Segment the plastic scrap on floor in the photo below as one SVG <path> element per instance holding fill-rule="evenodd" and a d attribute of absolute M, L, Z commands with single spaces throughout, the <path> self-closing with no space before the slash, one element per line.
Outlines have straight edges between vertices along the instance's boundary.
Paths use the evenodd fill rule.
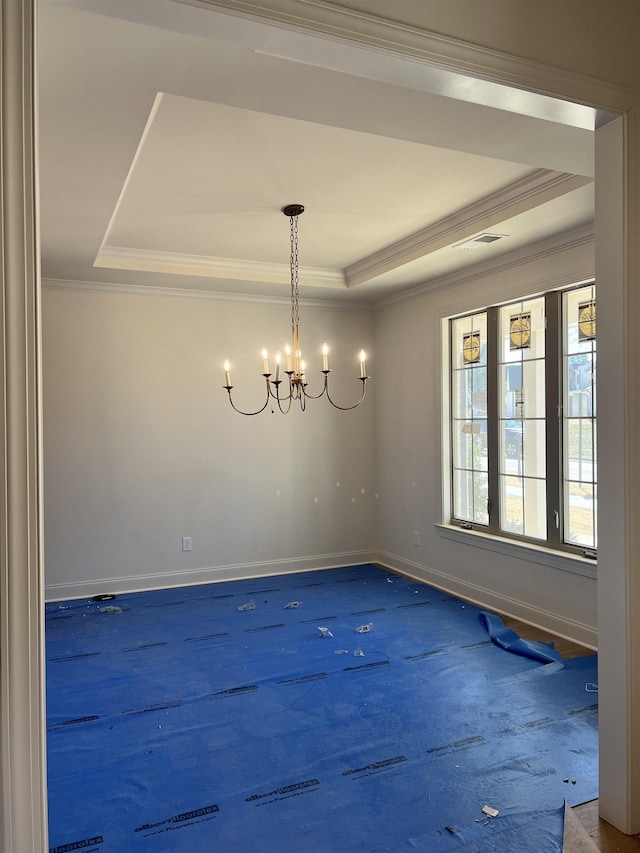
<path fill-rule="evenodd" d="M 333 633 L 331 632 L 329 628 L 321 626 L 318 627 L 319 636 L 323 638 L 331 638 L 333 637 Z"/>
<path fill-rule="evenodd" d="M 373 627 L 373 623 L 369 623 L 361 625 L 360 626 L 356 628 L 356 632 L 359 633 L 367 633 L 371 631 Z"/>
<path fill-rule="evenodd" d="M 100 607 L 99 610 L 102 613 L 107 614 L 111 614 L 122 613 L 122 609 L 117 606 L 106 606 L 104 607 Z"/>
<path fill-rule="evenodd" d="M 460 822 L 447 824 L 440 830 L 412 838 L 413 845 L 411 849 L 427 850 L 431 853 L 455 853 L 466 851 L 470 853 L 510 853 L 530 851 L 549 853 L 561 853 L 563 847 L 564 807 L 530 812 L 517 812 L 484 821 Z M 408 850 L 408 846 L 400 849 Z"/>
<path fill-rule="evenodd" d="M 553 643 L 530 641 L 523 639 L 513 630 L 505 626 L 501 617 L 487 611 L 479 611 L 478 618 L 487 631 L 491 639 L 495 644 L 509 652 L 547 663 L 560 662 L 564 660 L 562 656 L 554 647 Z"/>
<path fill-rule="evenodd" d="M 236 608 L 240 611 L 250 611 L 256 609 L 256 605 L 254 600 L 251 600 L 241 605 Z"/>
<path fill-rule="evenodd" d="M 302 603 L 301 601 L 291 601 L 285 605 L 285 609 L 292 609 L 300 607 Z"/>
<path fill-rule="evenodd" d="M 496 818 L 499 814 L 499 810 L 485 804 L 482 809 L 483 813 L 492 818 Z"/>

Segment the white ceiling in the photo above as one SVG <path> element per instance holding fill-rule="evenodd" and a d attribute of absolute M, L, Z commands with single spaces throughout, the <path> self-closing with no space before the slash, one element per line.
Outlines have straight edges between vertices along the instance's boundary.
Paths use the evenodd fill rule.
<path fill-rule="evenodd" d="M 593 218 L 593 112 L 427 69 L 420 65 L 275 28 L 169 0 L 41 0 L 39 20 L 39 105 L 42 276 L 52 279 L 209 290 L 225 293 L 284 295 L 288 293 L 289 223 L 279 210 L 287 203 L 302 203 L 306 209 L 300 220 L 300 281 L 302 297 L 373 301 L 590 223 Z M 452 248 L 458 243 L 484 231 L 508 236 L 476 252 Z"/>

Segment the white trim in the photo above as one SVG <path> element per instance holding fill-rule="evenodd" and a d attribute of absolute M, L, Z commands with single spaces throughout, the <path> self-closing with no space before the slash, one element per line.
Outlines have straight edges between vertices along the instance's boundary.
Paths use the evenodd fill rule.
<path fill-rule="evenodd" d="M 327 288 L 352 288 L 436 251 L 477 234 L 523 212 L 573 191 L 593 182 L 593 178 L 542 169 L 538 169 L 510 185 L 399 241 L 352 264 L 345 271 L 311 267 L 300 269 L 306 285 Z M 93 267 L 221 279 L 287 284 L 291 281 L 289 265 L 282 264 L 114 246 L 102 244 Z"/>
<path fill-rule="evenodd" d="M 540 205 L 593 182 L 592 178 L 539 169 L 503 189 L 491 194 L 400 241 L 349 266 L 345 272 L 348 287 L 353 287 L 429 254 L 457 243 Z"/>
<path fill-rule="evenodd" d="M 47 585 L 46 590 L 46 601 L 56 601 L 77 598 L 88 598 L 101 593 L 115 594 L 193 585 L 263 577 L 300 572 L 321 570 L 374 562 L 378 552 L 370 550 L 357 550 L 346 552 L 279 560 L 210 567 L 188 570 L 133 575 L 129 574 L 119 577 L 88 580 Z"/>
<path fill-rule="evenodd" d="M 571 71 L 512 56 L 501 51 L 480 46 L 350 8 L 343 4 L 331 3 L 326 0 L 270 0 L 266 3 L 253 0 L 176 0 L 189 5 L 212 9 L 250 20 L 267 21 L 287 29 L 323 36 L 329 40 L 362 46 L 381 54 L 416 60 L 421 64 L 500 85 L 613 112 L 624 113 L 632 107 L 638 96 L 633 90 Z"/>
<path fill-rule="evenodd" d="M 597 632 L 595 627 L 574 621 L 546 610 L 541 610 L 524 601 L 501 595 L 483 587 L 453 578 L 432 568 L 421 565 L 386 552 L 381 552 L 376 564 L 428 584 L 480 607 L 489 609 L 502 615 L 512 617 L 571 641 L 595 650 L 597 646 Z"/>
<path fill-rule="evenodd" d="M 119 594 L 255 578 L 263 578 L 286 574 L 310 571 L 321 571 L 347 566 L 371 563 L 428 584 L 477 605 L 520 620 L 592 649 L 596 649 L 597 633 L 595 628 L 534 607 L 521 600 L 499 595 L 483 587 L 456 580 L 443 573 L 383 551 L 362 550 L 300 558 L 203 568 L 193 570 L 128 576 L 48 585 L 46 596 L 47 602 L 89 598 L 98 594 Z M 533 561 L 552 565 L 544 560 L 537 559 Z"/>
<path fill-rule="evenodd" d="M 600 630 L 600 816 L 629 835 L 640 832 L 640 622 L 636 616 L 640 592 L 640 491 L 638 482 L 640 471 L 640 381 L 634 322 L 640 303 L 640 253 L 637 237 L 640 218 L 640 103 L 630 114 L 596 132 L 596 162 L 601 178 L 596 188 L 596 206 L 610 215 L 596 217 L 597 275 L 599 280 L 598 363 L 608 366 L 607 381 L 599 390 L 599 536 L 598 547 L 603 569 L 598 587 L 597 607 Z"/>
<path fill-rule="evenodd" d="M 0 0 L 0 170 L 2 186 L 0 201 L 0 275 L 2 282 L 0 305 L 0 465 L 3 487 L 0 509 L 0 749 L 0 849 L 17 853 L 41 853 L 48 848 L 47 831 L 43 575 L 41 367 L 35 111 L 35 0 Z"/>
<path fill-rule="evenodd" d="M 444 523 L 435 523 L 435 528 L 440 536 L 473 548 L 479 548 L 512 557 L 521 560 L 584 576 L 595 580 L 597 576 L 597 562 L 569 552 L 562 552 L 546 547 L 527 542 L 522 542 L 486 533 L 476 529 L 467 530 L 455 525 Z"/>
<path fill-rule="evenodd" d="M 42 289 L 53 291 L 81 292 L 96 294 L 175 299 L 190 299 L 219 302 L 272 306 L 282 308 L 290 305 L 290 297 L 272 296 L 259 294 L 229 293 L 154 285 L 156 286 L 102 282 L 93 282 L 47 278 L 42 280 Z M 373 311 L 373 305 L 365 302 L 346 302 L 334 300 L 300 298 L 300 306 L 306 309 L 319 309 L 362 312 Z"/>
<path fill-rule="evenodd" d="M 422 298 L 426 295 L 467 285 L 488 277 L 492 277 L 502 272 L 536 262 L 550 256 L 594 243 L 593 224 L 589 223 L 527 247 L 472 266 L 466 270 L 459 270 L 432 280 L 406 291 L 383 298 L 374 304 L 377 309 L 386 307 L 393 304 Z M 561 288 L 571 283 L 595 278 L 595 265 L 593 261 L 586 265 L 572 267 L 569 275 L 561 273 L 556 276 L 550 276 L 545 272 L 544 277 L 540 279 L 540 292 Z M 536 290 L 536 285 L 527 280 L 519 290 L 517 281 L 514 280 L 513 297 L 517 298 L 521 293 L 528 295 Z M 488 304 L 487 299 L 496 303 L 505 301 L 504 289 L 500 288 L 501 295 L 496 294 L 495 299 L 485 295 L 483 299 L 483 304 Z M 465 297 L 469 310 L 475 310 L 469 304 L 469 294 L 467 290 Z M 451 309 L 447 314 L 461 309 Z"/>
<path fill-rule="evenodd" d="M 286 264 L 261 262 L 238 259 L 215 257 L 103 245 L 100 249 L 94 263 L 94 267 L 135 271 L 154 272 L 166 274 L 196 276 L 218 279 L 263 282 L 278 284 L 290 284 L 290 267 Z M 346 288 L 345 276 L 342 270 L 308 267 L 300 267 L 300 273 L 306 285 L 327 288 Z"/>
<path fill-rule="evenodd" d="M 440 318 L 446 321 L 482 311 L 491 306 L 498 307 L 523 299 L 531 299 L 540 297 L 547 293 L 552 291 L 572 289 L 583 286 L 591 285 L 596 282 L 592 263 L 579 266 L 573 266 L 565 272 L 554 275 L 546 275 L 532 282 L 516 283 L 514 287 L 509 289 L 507 297 L 504 288 L 492 289 L 483 294 L 484 298 L 475 303 L 471 298 L 464 299 L 462 305 L 453 303 L 439 310 Z"/>
<path fill-rule="evenodd" d="M 110 235 L 123 202 L 124 197 L 131 181 L 136 166 L 141 155 L 141 153 L 156 117 L 164 95 L 162 92 L 157 92 L 145 126 L 119 196 L 110 219 L 98 253 L 99 257 L 100 256 Z"/>

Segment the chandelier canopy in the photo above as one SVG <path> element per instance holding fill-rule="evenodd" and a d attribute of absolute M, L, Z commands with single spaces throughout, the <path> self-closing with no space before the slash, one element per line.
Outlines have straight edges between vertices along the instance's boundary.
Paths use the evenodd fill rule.
<path fill-rule="evenodd" d="M 262 349 L 263 369 L 262 373 L 266 384 L 266 397 L 262 406 L 255 411 L 247 412 L 240 410 L 235 404 L 232 397 L 233 386 L 230 381 L 230 365 L 228 361 L 224 362 L 225 383 L 224 388 L 228 393 L 230 404 L 236 412 L 249 416 L 260 414 L 266 409 L 272 400 L 276 403 L 280 412 L 287 414 L 296 400 L 302 411 L 305 411 L 307 401 L 325 396 L 334 408 L 344 411 L 355 409 L 364 399 L 368 377 L 366 373 L 366 355 L 363 349 L 359 353 L 360 371 L 359 379 L 362 384 L 360 398 L 351 406 L 340 406 L 330 397 L 329 386 L 328 347 L 326 343 L 322 346 L 322 360 L 323 388 L 318 394 L 312 394 L 307 390 L 306 367 L 302 354 L 300 339 L 299 306 L 298 231 L 298 218 L 304 211 L 304 206 L 300 204 L 291 204 L 282 208 L 282 213 L 290 219 L 290 267 L 291 289 L 291 343 L 285 346 L 286 368 L 282 370 L 287 378 L 288 389 L 280 388 L 284 384 L 281 375 L 281 352 L 275 354 L 275 377 L 270 371 L 267 351 Z"/>

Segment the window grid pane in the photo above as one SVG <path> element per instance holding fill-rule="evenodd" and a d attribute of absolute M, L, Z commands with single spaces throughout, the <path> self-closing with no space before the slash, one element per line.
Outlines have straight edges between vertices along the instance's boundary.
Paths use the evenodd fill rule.
<path fill-rule="evenodd" d="M 545 478 L 546 474 L 545 319 L 545 303 L 543 297 L 506 305 L 499 310 L 499 391 L 502 409 L 499 417 L 500 429 L 499 485 L 500 493 L 500 529 L 507 532 L 539 539 L 547 539 Z"/>
<path fill-rule="evenodd" d="M 596 442 L 596 315 L 595 286 L 591 285 L 563 294 L 563 393 L 564 476 L 563 537 L 565 542 L 591 549 L 597 549 L 597 467 Z"/>
<path fill-rule="evenodd" d="M 486 363 L 487 341 L 487 327 L 486 312 L 477 313 L 451 322 L 451 362 L 453 366 L 452 387 L 453 503 L 454 516 L 461 520 L 484 525 L 488 524 L 487 425 L 487 368 Z"/>

